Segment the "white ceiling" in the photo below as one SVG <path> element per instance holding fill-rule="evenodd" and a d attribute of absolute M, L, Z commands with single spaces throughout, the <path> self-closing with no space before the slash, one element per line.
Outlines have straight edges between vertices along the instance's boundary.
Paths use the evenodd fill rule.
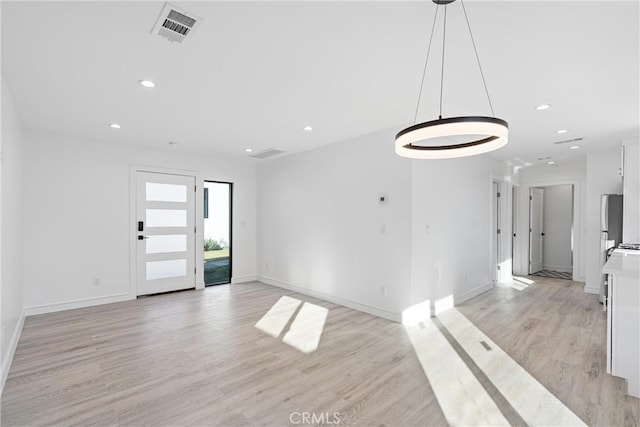
<path fill-rule="evenodd" d="M 246 156 L 245 147 L 258 151 L 272 147 L 292 153 L 389 128 L 400 128 L 412 122 L 435 6 L 430 0 L 403 2 L 172 2 L 204 20 L 182 45 L 149 33 L 164 2 L 2 2 L 2 71 L 26 127 L 52 133 L 73 135 L 117 143 L 168 148 L 167 141 L 179 141 L 175 149 Z M 510 145 L 491 154 L 498 159 L 536 163 L 538 157 L 566 158 L 619 145 L 621 140 L 639 135 L 639 2 L 589 1 L 490 2 L 467 0 L 466 5 L 496 114 L 510 123 Z M 459 1 L 449 5 L 443 116 L 490 115 Z M 437 118 L 440 71 L 441 37 L 437 30 L 418 121 Z M 552 142 L 583 136 L 582 150 L 571 150 Z M 158 87 L 149 91 L 137 83 L 144 78 L 155 81 Z M 553 104 L 550 110 L 539 112 L 533 108 L 540 103 Z M 107 127 L 112 121 L 123 125 L 119 131 Z M 568 134 L 556 135 L 556 129 L 570 129 Z M 312 133 L 301 130 L 306 124 L 314 127 Z"/>

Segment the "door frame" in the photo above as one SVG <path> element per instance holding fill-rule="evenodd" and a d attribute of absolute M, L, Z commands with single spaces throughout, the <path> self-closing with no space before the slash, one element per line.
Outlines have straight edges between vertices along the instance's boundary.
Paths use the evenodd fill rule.
<path fill-rule="evenodd" d="M 491 234 L 492 238 L 491 263 L 493 271 L 492 277 L 493 283 L 501 282 L 501 271 L 500 264 L 502 256 L 501 249 L 501 232 L 497 231 L 502 229 L 501 216 L 500 210 L 502 193 L 501 183 L 496 180 L 492 180 L 491 201 L 492 206 L 491 223 Z M 499 193 L 501 197 L 497 197 Z"/>
<path fill-rule="evenodd" d="M 225 184 L 229 184 L 229 271 L 230 271 L 228 284 L 231 284 L 233 279 L 233 249 L 234 245 L 233 240 L 233 217 L 234 183 L 232 182 L 216 180 L 210 180 L 204 179 L 202 183 L 204 193 L 204 183 L 206 182 L 210 183 Z M 204 215 L 200 215 L 201 221 L 201 228 L 203 232 L 202 242 L 204 242 Z M 203 267 L 202 277 L 203 287 L 207 286 L 204 282 L 204 269 Z M 202 197 L 203 208 L 201 212 L 204 212 L 204 195 Z M 200 260 L 204 260 L 204 249 L 203 251 Z M 214 286 L 213 284 L 209 286 Z"/>
<path fill-rule="evenodd" d="M 540 270 L 536 271 L 537 272 L 544 269 L 544 242 L 542 238 L 544 235 L 544 188 L 538 187 L 529 187 L 529 231 L 528 235 L 529 245 L 529 256 L 527 274 L 529 275 L 533 274 L 532 269 L 533 229 L 534 228 L 533 217 L 533 202 L 534 190 L 540 190 L 542 193 L 542 208 L 540 213 L 542 220 L 540 226 L 541 227 L 540 232 L 541 233 L 540 240 Z"/>
<path fill-rule="evenodd" d="M 515 260 L 517 264 L 514 269 L 518 275 L 528 275 L 530 254 L 529 253 L 529 239 L 520 237 L 529 235 L 529 211 L 528 207 L 529 201 L 530 188 L 537 187 L 545 187 L 559 185 L 573 185 L 573 225 L 572 230 L 573 252 L 572 256 L 573 264 L 573 268 L 572 277 L 574 281 L 585 281 L 583 261 L 585 255 L 583 249 L 582 222 L 580 206 L 583 204 L 582 187 L 582 180 L 577 180 L 552 180 L 548 181 L 520 182 L 519 191 L 518 210 L 518 223 L 517 238 L 519 253 Z"/>
<path fill-rule="evenodd" d="M 204 258 L 203 247 L 203 228 L 198 220 L 198 212 L 203 212 L 203 183 L 201 175 L 198 171 L 136 164 L 130 164 L 129 191 L 129 203 L 130 207 L 128 231 L 129 235 L 129 257 L 130 261 L 129 276 L 129 294 L 132 299 L 137 298 L 137 219 L 136 211 L 137 207 L 137 172 L 143 172 L 158 173 L 194 177 L 196 189 L 195 194 L 194 223 L 196 227 L 196 231 L 194 241 L 195 246 L 194 257 L 195 266 L 198 266 L 197 260 Z M 204 278 L 203 269 L 199 268 L 196 275 L 195 284 L 196 289 L 204 289 Z"/>
<path fill-rule="evenodd" d="M 511 257 L 512 263 L 510 272 L 512 276 L 516 273 L 516 266 L 519 255 L 519 231 L 518 227 L 519 221 L 519 207 L 518 203 L 520 191 L 520 186 L 514 184 L 511 188 L 510 196 L 511 204 L 511 210 L 510 214 L 511 222 L 510 236 L 511 240 Z"/>
<path fill-rule="evenodd" d="M 510 237 L 512 228 L 511 216 L 509 214 L 512 202 L 510 195 L 511 193 L 512 183 L 500 176 L 492 174 L 490 182 L 490 209 L 489 216 L 491 224 L 489 228 L 490 238 L 489 251 L 490 255 L 489 258 L 490 268 L 492 272 L 491 279 L 494 282 L 509 282 L 512 278 L 512 267 L 513 263 L 510 255 L 512 250 Z M 501 195 L 495 204 L 494 187 L 495 183 Z M 496 237 L 498 220 L 501 231 L 499 237 Z M 500 271 L 496 268 L 500 265 Z"/>

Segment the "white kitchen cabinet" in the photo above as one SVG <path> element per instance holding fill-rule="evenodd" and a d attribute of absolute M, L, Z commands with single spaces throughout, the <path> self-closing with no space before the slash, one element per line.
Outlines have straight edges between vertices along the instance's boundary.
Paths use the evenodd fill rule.
<path fill-rule="evenodd" d="M 640 398 L 640 251 L 631 251 L 616 249 L 603 268 L 603 273 L 609 274 L 609 284 L 607 306 L 607 373 L 627 379 L 627 394 Z"/>

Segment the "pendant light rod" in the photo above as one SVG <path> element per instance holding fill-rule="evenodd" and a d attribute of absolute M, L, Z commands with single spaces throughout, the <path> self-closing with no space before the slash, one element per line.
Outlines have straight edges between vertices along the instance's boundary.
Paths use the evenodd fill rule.
<path fill-rule="evenodd" d="M 475 42 L 471 29 L 470 24 L 464 4 L 464 0 L 460 0 L 468 28 L 474 51 L 480 72 L 487 98 L 491 111 L 493 117 L 495 117 L 494 109 L 493 108 L 488 89 L 485 79 L 482 67 L 480 61 Z"/>
<path fill-rule="evenodd" d="M 443 89 L 444 76 L 445 60 L 445 56 L 446 34 L 447 12 L 447 4 L 445 4 L 444 9 L 443 37 L 442 59 L 441 70 L 441 79 L 439 111 L 439 118 L 442 119 L 442 111 Z"/>
<path fill-rule="evenodd" d="M 417 121 L 417 117 L 421 100 L 421 96 L 422 96 L 425 77 L 432 44 L 433 36 L 439 8 L 439 3 L 436 7 L 436 11 L 434 17 L 431 33 L 429 41 L 427 54 L 424 65 L 420 88 L 415 110 L 414 119 L 413 123 L 415 125 Z"/>

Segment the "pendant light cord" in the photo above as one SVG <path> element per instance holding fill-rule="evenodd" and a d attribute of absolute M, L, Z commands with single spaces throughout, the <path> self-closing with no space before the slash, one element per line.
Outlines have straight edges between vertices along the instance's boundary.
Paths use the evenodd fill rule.
<path fill-rule="evenodd" d="M 439 111 L 439 119 L 442 119 L 442 111 L 443 89 L 444 76 L 445 58 L 445 50 L 446 34 L 447 12 L 447 6 L 445 3 L 444 10 L 443 38 L 442 58 L 441 71 L 441 79 Z"/>
<path fill-rule="evenodd" d="M 422 77 L 421 84 L 417 101 L 415 110 L 414 119 L 413 123 L 416 125 L 418 112 L 421 100 L 426 72 L 431 49 L 434 31 L 439 8 L 439 5 L 437 5 L 436 10 L 433 21 L 431 33 L 429 41 L 427 54 L 424 65 Z"/>
<path fill-rule="evenodd" d="M 465 6 L 464 5 L 464 0 L 460 0 L 464 13 L 470 36 L 473 46 L 476 58 L 485 90 L 487 98 L 491 111 L 493 117 L 495 117 L 494 109 L 493 108 L 488 89 L 485 79 L 482 67 L 480 61 L 476 46 L 471 29 L 470 25 Z M 446 8 L 445 10 L 445 18 L 446 16 Z"/>

